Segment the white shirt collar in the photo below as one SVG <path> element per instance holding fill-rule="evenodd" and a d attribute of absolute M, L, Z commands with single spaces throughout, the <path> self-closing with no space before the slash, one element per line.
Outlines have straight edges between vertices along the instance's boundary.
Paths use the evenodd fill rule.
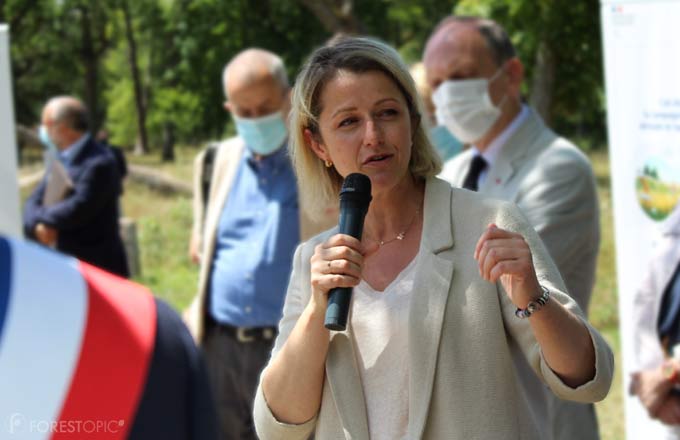
<path fill-rule="evenodd" d="M 475 145 L 472 146 L 473 152 L 473 157 L 480 155 L 484 158 L 487 163 L 486 168 L 481 172 L 478 180 L 478 184 L 481 185 L 484 181 L 489 170 L 493 165 L 501 151 L 503 147 L 511 136 L 516 132 L 529 116 L 529 109 L 526 104 L 522 104 L 520 111 L 518 114 L 506 128 L 495 138 L 492 141 L 484 152 L 480 152 Z"/>

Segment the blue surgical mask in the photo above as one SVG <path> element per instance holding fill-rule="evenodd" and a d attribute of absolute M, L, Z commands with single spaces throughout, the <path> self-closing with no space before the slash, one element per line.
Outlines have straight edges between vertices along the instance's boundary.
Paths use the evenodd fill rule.
<path fill-rule="evenodd" d="M 287 137 L 287 129 L 281 112 L 279 111 L 259 118 L 241 118 L 233 116 L 238 134 L 244 141 L 246 145 L 253 153 L 265 156 L 273 153 L 282 147 Z"/>
<path fill-rule="evenodd" d="M 460 152 L 463 144 L 454 136 L 451 133 L 444 125 L 437 125 L 431 129 L 430 136 L 434 146 L 442 159 L 445 162 Z"/>
<path fill-rule="evenodd" d="M 59 156 L 59 152 L 57 147 L 51 139 L 48 133 L 48 129 L 45 125 L 41 124 L 39 128 L 39 138 L 45 148 L 49 154 L 56 158 L 60 157 Z"/>

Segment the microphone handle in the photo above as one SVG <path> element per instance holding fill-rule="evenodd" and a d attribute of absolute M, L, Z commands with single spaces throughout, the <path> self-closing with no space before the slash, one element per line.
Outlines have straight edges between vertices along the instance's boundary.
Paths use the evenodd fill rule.
<path fill-rule="evenodd" d="M 353 288 L 347 287 L 338 287 L 330 290 L 328 298 L 328 302 L 324 324 L 327 329 L 337 331 L 344 331 L 346 327 Z"/>
<path fill-rule="evenodd" d="M 338 287 L 330 290 L 328 296 L 328 302 L 324 324 L 327 329 L 337 331 L 344 331 L 346 328 L 353 288 L 349 287 Z M 339 231 L 340 233 L 349 235 L 361 240 L 363 228 L 364 219 L 367 210 L 367 206 L 363 209 L 355 205 L 353 206 L 343 206 L 341 201 L 339 225 Z"/>

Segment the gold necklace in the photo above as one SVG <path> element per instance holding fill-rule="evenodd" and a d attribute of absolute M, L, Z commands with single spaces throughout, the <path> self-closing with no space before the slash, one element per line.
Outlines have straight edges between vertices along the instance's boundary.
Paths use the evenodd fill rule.
<path fill-rule="evenodd" d="M 406 228 L 397 234 L 394 238 L 387 240 L 382 240 L 372 239 L 378 242 L 380 247 L 390 243 L 397 240 L 403 240 L 417 218 L 420 211 L 421 210 L 417 209 L 414 215 L 409 223 Z"/>

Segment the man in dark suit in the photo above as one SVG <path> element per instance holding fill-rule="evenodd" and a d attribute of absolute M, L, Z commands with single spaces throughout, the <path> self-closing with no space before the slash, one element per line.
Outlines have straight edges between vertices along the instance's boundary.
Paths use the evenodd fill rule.
<path fill-rule="evenodd" d="M 118 200 L 122 190 L 121 178 L 115 158 L 111 152 L 97 143 L 88 133 L 89 126 L 87 109 L 81 101 L 73 97 L 61 96 L 50 99 L 43 109 L 40 130 L 40 137 L 52 159 L 61 162 L 72 182 L 72 187 L 61 200 L 48 205 L 43 202 L 48 183 L 48 174 L 54 171 L 54 167 L 48 169 L 45 178 L 27 201 L 24 210 L 24 229 L 26 236 L 46 245 L 53 245 L 60 251 L 119 275 L 128 276 L 127 260 L 118 227 Z"/>

